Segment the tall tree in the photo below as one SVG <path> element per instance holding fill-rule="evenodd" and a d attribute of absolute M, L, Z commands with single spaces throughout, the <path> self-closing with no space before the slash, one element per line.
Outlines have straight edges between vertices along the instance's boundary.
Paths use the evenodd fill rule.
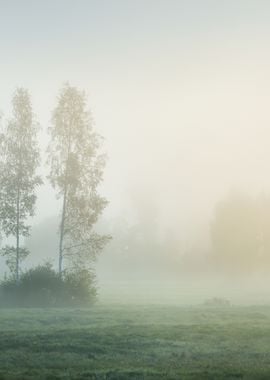
<path fill-rule="evenodd" d="M 34 215 L 36 199 L 36 192 L 37 186 L 41 184 L 41 179 L 36 173 L 39 163 L 39 151 L 37 143 L 37 138 L 38 126 L 34 119 L 29 93 L 26 89 L 18 88 L 15 93 L 12 101 L 13 111 L 13 117 L 3 128 L 1 139 L 1 155 L 0 178 L 0 218 L 3 231 L 7 237 L 15 237 L 15 245 L 6 245 L 2 250 L 2 254 L 7 257 L 6 261 L 11 271 L 19 282 L 20 268 L 21 261 L 29 254 L 27 249 L 21 246 L 21 237 L 25 237 L 29 235 L 30 227 L 28 223 L 29 217 Z"/>
<path fill-rule="evenodd" d="M 259 263 L 261 240 L 261 222 L 262 218 L 261 213 L 258 208 L 258 201 L 244 194 L 238 193 L 231 193 L 216 205 L 214 218 L 211 225 L 211 236 L 214 258 L 216 262 L 223 270 L 235 273 L 249 271 L 253 270 Z"/>
<path fill-rule="evenodd" d="M 107 204 L 107 200 L 98 194 L 98 186 L 102 180 L 106 157 L 98 152 L 103 138 L 93 130 L 93 121 L 90 113 L 87 109 L 85 94 L 76 88 L 66 84 L 60 93 L 57 106 L 53 112 L 52 125 L 49 129 L 51 140 L 48 150 L 51 170 L 49 178 L 58 195 L 62 200 L 61 218 L 59 232 L 59 271 L 60 277 L 64 269 L 63 262 L 65 257 L 67 267 L 74 269 L 82 269 L 88 266 L 107 242 L 110 237 L 99 235 L 93 231 L 93 226 Z"/>

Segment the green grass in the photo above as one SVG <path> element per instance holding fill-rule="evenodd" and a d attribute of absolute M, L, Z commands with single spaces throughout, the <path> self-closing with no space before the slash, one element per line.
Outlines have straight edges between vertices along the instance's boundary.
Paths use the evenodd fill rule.
<path fill-rule="evenodd" d="M 53 380 L 60 379 L 149 379 L 153 380 L 164 379 L 270 379 L 270 307 L 235 307 L 219 309 L 193 307 L 151 306 L 96 306 L 91 309 L 48 309 L 0 310 L 0 379 L 49 379 Z"/>

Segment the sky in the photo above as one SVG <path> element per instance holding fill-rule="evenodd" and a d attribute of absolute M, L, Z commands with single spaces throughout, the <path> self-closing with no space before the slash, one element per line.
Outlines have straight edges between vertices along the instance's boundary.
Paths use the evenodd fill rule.
<path fill-rule="evenodd" d="M 10 101 L 15 88 L 19 86 L 27 87 L 31 93 L 34 110 L 43 129 L 41 146 L 45 147 L 47 143 L 46 131 L 59 90 L 65 81 L 86 91 L 97 129 L 105 138 L 104 150 L 109 154 L 102 192 L 110 202 L 105 214 L 106 218 L 123 216 L 128 219 L 136 218 L 138 201 L 142 196 L 156 203 L 161 227 L 185 234 L 190 226 L 209 224 L 215 203 L 233 189 L 255 194 L 270 191 L 270 114 L 269 110 L 270 80 L 270 26 L 269 22 L 270 2 L 261 0 L 109 0 L 0 0 L 0 108 L 6 119 L 10 116 Z M 46 185 L 40 188 L 36 222 L 55 214 L 58 204 L 50 187 Z"/>

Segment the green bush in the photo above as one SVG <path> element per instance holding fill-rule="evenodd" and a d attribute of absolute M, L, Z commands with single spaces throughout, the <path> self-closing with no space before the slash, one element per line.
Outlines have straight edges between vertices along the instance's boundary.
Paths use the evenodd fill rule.
<path fill-rule="evenodd" d="M 18 285 L 13 277 L 3 281 L 0 285 L 0 306 L 5 307 L 58 307 L 81 306 L 87 306 L 91 304 L 95 301 L 97 294 L 95 283 L 95 278 L 94 274 L 86 270 L 80 270 L 63 273 L 62 278 L 55 272 L 50 264 L 40 265 L 25 272 L 21 276 Z"/>

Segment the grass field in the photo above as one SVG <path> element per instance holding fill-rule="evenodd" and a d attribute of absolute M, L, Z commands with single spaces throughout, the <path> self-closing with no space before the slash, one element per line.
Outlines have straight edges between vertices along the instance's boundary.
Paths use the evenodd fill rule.
<path fill-rule="evenodd" d="M 159 306 L 106 306 L 97 305 L 91 309 L 61 310 L 48 309 L 0 310 L 0 379 L 116 379 L 263 379 L 270 379 L 270 307 L 232 307 L 221 309 L 216 308 Z"/>

